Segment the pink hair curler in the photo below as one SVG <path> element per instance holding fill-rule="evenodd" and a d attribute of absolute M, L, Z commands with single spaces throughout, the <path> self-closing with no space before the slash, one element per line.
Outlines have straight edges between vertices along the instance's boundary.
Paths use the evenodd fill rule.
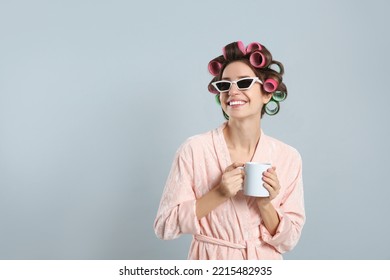
<path fill-rule="evenodd" d="M 242 41 L 237 41 L 237 45 L 240 50 L 245 57 L 246 54 L 246 50 L 244 45 Z"/>
<path fill-rule="evenodd" d="M 211 83 L 208 85 L 208 91 L 213 94 L 219 94 L 219 93 L 214 87 Z"/>
<path fill-rule="evenodd" d="M 278 86 L 278 82 L 275 80 L 271 78 L 270 78 L 266 80 L 265 81 L 263 85 L 263 87 L 265 91 L 270 93 L 275 91 L 276 90 Z"/>
<path fill-rule="evenodd" d="M 244 57 L 246 54 L 246 50 L 244 45 L 242 41 L 238 41 L 236 42 L 237 46 L 241 52 Z M 223 57 L 227 60 L 226 50 L 225 47 L 227 46 L 223 47 L 222 51 L 223 55 Z"/>
<path fill-rule="evenodd" d="M 262 50 L 262 45 L 256 42 L 253 42 L 249 44 L 246 49 L 246 53 L 249 53 L 255 50 Z"/>
<path fill-rule="evenodd" d="M 256 68 L 261 68 L 265 66 L 266 64 L 266 57 L 259 51 L 255 51 L 250 55 L 249 60 L 252 66 L 254 66 Z"/>
<path fill-rule="evenodd" d="M 219 62 L 215 60 L 211 60 L 213 61 L 210 61 L 208 65 L 208 69 L 211 75 L 216 76 L 219 74 L 222 67 L 222 64 Z"/>
<path fill-rule="evenodd" d="M 227 59 L 226 55 L 226 51 L 224 46 L 222 49 L 222 53 L 224 58 Z"/>

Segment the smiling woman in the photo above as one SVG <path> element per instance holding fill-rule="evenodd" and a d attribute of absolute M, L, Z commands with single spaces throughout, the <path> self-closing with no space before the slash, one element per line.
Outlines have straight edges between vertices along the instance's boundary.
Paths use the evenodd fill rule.
<path fill-rule="evenodd" d="M 284 73 L 284 68 L 282 63 L 273 59 L 271 54 L 266 47 L 256 42 L 249 44 L 246 48 L 240 40 L 225 46 L 223 50 L 223 54 L 210 61 L 208 67 L 209 71 L 214 77 L 209 84 L 208 88 L 210 92 L 216 94 L 217 103 L 220 103 L 220 94 L 225 93 L 229 90 L 232 84 L 229 80 L 229 77 L 221 77 L 225 69 L 231 62 L 241 62 L 247 65 L 252 71 L 253 78 L 247 79 L 240 79 L 238 82 L 242 85 L 236 84 L 240 90 L 245 90 L 250 88 L 255 81 L 262 84 L 262 89 L 264 93 L 268 94 L 270 98 L 261 111 L 261 117 L 265 112 L 269 115 L 273 115 L 277 114 L 280 108 L 279 102 L 285 100 L 287 96 L 287 87 L 282 81 L 282 77 Z M 224 117 L 228 120 L 230 116 L 223 110 Z M 242 76 L 238 78 L 243 78 L 246 76 Z"/>
<path fill-rule="evenodd" d="M 268 103 L 272 95 L 263 93 L 261 86 L 263 83 L 258 77 L 254 77 L 255 73 L 248 65 L 241 61 L 236 61 L 231 63 L 224 69 L 223 74 L 222 81 L 218 81 L 213 83 L 220 93 L 220 103 L 223 110 L 229 117 L 240 118 L 246 118 L 250 115 L 259 119 L 264 105 Z M 222 88 L 221 84 L 231 84 L 226 90 L 219 90 Z M 232 82 L 228 82 L 233 79 L 239 79 Z M 240 93 L 244 91 L 244 95 Z M 232 86 L 233 83 L 237 84 Z M 240 86 L 246 86 L 243 88 Z M 258 83 L 255 84 L 256 80 Z"/>
<path fill-rule="evenodd" d="M 154 225 L 156 235 L 162 239 L 173 239 L 184 233 L 192 234 L 193 238 L 188 259 L 282 259 L 282 254 L 292 249 L 298 243 L 305 220 L 305 215 L 303 199 L 302 164 L 300 155 L 296 149 L 264 134 L 260 127 L 263 114 L 275 115 L 279 109 L 279 103 L 287 97 L 287 89 L 282 80 L 284 69 L 281 63 L 273 60 L 269 51 L 259 43 L 251 43 L 246 48 L 242 42 L 238 41 L 223 47 L 223 54 L 212 60 L 207 67 L 214 77 L 208 87 L 210 92 L 215 93 L 227 121 L 218 128 L 203 134 L 191 137 L 178 149 L 167 180 Z M 259 197 L 246 195 L 242 190 L 246 175 L 243 167 L 250 162 L 271 163 L 271 167 L 258 174 L 258 188 L 265 188 L 267 195 Z M 273 69 L 276 64 L 280 71 Z"/>

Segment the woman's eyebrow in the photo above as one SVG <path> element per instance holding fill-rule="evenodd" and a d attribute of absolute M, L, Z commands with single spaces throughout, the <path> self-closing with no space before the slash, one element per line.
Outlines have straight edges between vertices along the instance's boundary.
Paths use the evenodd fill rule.
<path fill-rule="evenodd" d="M 238 76 L 238 80 L 243 78 L 247 78 L 252 76 L 246 75 L 242 76 Z M 229 77 L 224 77 L 220 78 L 223 80 L 227 80 L 231 81 L 232 79 Z"/>

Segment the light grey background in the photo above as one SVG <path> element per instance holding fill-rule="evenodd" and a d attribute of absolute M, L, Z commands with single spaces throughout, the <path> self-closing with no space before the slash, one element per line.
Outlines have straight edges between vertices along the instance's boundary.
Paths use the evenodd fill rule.
<path fill-rule="evenodd" d="M 389 92 L 388 85 L 390 6 L 389 1 L 230 1 L 2 1 L 0 8 L 0 259 L 186 259 L 191 236 L 185 236 L 173 241 L 160 241 L 154 236 L 153 223 L 165 182 L 176 150 L 187 137 L 213 129 L 225 120 L 206 87 L 211 77 L 206 70 L 208 61 L 221 53 L 221 48 L 229 42 L 241 40 L 246 44 L 256 40 L 268 47 L 276 59 L 284 62 L 289 95 L 277 116 L 263 118 L 263 128 L 266 133 L 297 148 L 303 157 L 305 197 L 307 220 L 300 242 L 293 251 L 285 255 L 286 259 L 390 259 L 389 190 Z"/>

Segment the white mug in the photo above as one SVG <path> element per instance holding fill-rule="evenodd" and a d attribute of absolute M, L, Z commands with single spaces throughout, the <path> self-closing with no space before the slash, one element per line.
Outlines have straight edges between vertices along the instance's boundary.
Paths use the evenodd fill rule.
<path fill-rule="evenodd" d="M 261 197 L 269 197 L 269 193 L 267 189 L 263 185 L 264 181 L 262 180 L 263 172 L 272 167 L 270 163 L 246 162 L 244 168 L 245 173 L 244 186 L 244 194 L 248 196 Z"/>

